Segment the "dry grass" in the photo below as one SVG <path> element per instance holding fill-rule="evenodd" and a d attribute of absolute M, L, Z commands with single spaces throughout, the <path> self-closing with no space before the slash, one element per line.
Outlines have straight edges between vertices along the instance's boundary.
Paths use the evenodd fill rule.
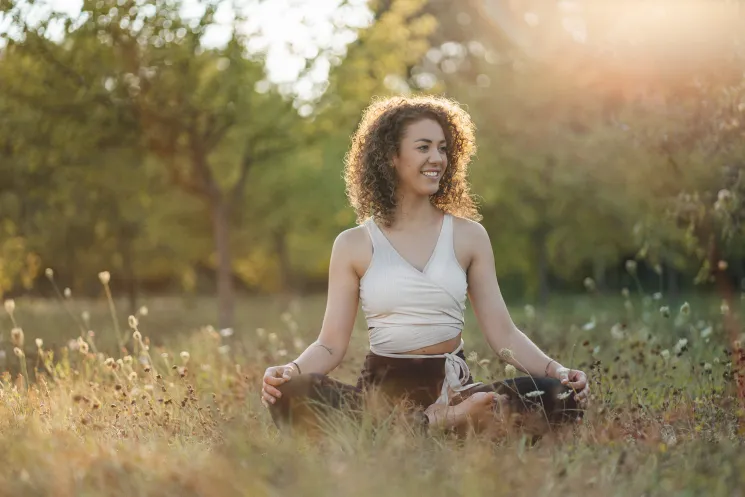
<path fill-rule="evenodd" d="M 473 436 L 459 440 L 443 435 L 427 437 L 415 433 L 394 415 L 366 419 L 360 426 L 334 419 L 323 438 L 287 437 L 278 433 L 258 399 L 257 390 L 264 367 L 288 360 L 315 336 L 323 309 L 321 299 L 297 300 L 287 313 L 260 300 L 243 302 L 236 333 L 220 332 L 203 324 L 214 303 L 199 300 L 189 310 L 178 300 L 152 300 L 147 314 L 136 317 L 144 350 L 135 350 L 125 315 L 117 316 L 132 360 L 114 352 L 118 340 L 107 301 L 50 303 L 19 300 L 13 311 L 15 326 L 6 314 L 0 322 L 6 372 L 0 384 L 0 493 L 10 495 L 167 495 L 419 496 L 658 495 L 743 495 L 745 487 L 742 420 L 745 414 L 735 384 L 741 359 L 724 326 L 718 302 L 694 301 L 688 314 L 672 309 L 670 318 L 657 311 L 663 302 L 642 297 L 604 302 L 582 299 L 546 316 L 518 308 L 514 314 L 522 327 L 545 349 L 569 365 L 581 367 L 591 374 L 595 398 L 584 422 L 531 445 L 519 432 L 495 441 Z M 503 365 L 488 349 L 476 330 L 469 326 L 465 337 L 476 379 L 489 380 L 503 377 Z M 334 377 L 353 382 L 365 351 L 364 327 L 355 331 L 351 353 Z M 23 328 L 25 361 L 31 381 L 28 387 L 10 341 L 13 326 Z M 83 332 L 89 350 L 74 340 L 82 333 L 65 309 L 66 304 L 75 318 L 87 310 L 94 339 Z M 743 313 L 737 302 L 729 307 L 733 316 Z"/>

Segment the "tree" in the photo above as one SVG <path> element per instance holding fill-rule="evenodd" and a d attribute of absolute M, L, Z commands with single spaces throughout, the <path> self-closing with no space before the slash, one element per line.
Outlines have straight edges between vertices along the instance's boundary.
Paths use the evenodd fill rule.
<path fill-rule="evenodd" d="M 230 40 L 222 48 L 206 49 L 201 42 L 204 32 L 213 24 L 217 4 L 208 4 L 200 18 L 193 20 L 182 18 L 180 2 L 159 2 L 151 9 L 142 8 L 136 1 L 85 1 L 78 20 L 65 19 L 65 37 L 59 44 L 43 36 L 56 17 L 52 16 L 33 27 L 23 23 L 17 6 L 11 2 L 9 12 L 24 31 L 19 40 L 9 40 L 6 58 L 23 58 L 43 67 L 43 85 L 26 85 L 19 77 L 3 87 L 7 94 L 17 96 L 62 126 L 71 114 L 79 118 L 94 115 L 111 137 L 126 134 L 139 142 L 147 153 L 157 158 L 170 184 L 198 199 L 208 210 L 215 245 L 220 326 L 231 326 L 233 313 L 233 290 L 230 246 L 231 214 L 235 204 L 241 202 L 244 189 L 253 168 L 267 163 L 293 146 L 290 128 L 298 119 L 291 104 L 272 90 L 262 93 L 252 90 L 263 77 L 262 59 L 246 55 L 244 38 L 235 27 L 242 21 L 237 16 Z"/>

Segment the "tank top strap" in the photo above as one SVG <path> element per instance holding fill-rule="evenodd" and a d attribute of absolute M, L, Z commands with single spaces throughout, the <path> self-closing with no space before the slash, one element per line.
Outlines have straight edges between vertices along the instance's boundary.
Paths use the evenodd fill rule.
<path fill-rule="evenodd" d="M 452 217 L 446 213 L 443 218 L 440 237 L 439 235 L 431 260 L 427 267 L 435 265 L 446 264 L 449 256 L 450 248 L 453 244 L 453 238 Z"/>
<path fill-rule="evenodd" d="M 380 238 L 382 234 L 380 230 L 374 221 L 374 217 L 369 217 L 364 223 L 370 237 L 374 253 L 380 251 L 385 245 Z"/>

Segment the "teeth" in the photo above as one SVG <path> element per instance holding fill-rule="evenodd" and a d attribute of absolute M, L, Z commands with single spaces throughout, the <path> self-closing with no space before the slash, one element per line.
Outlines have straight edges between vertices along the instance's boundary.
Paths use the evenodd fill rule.
<path fill-rule="evenodd" d="M 436 172 L 422 172 L 423 175 L 430 177 L 435 177 L 439 174 Z"/>

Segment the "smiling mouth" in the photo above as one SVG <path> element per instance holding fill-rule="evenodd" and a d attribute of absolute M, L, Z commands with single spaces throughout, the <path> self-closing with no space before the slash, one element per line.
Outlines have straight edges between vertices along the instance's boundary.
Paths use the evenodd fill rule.
<path fill-rule="evenodd" d="M 424 171 L 420 174 L 422 174 L 427 177 L 434 178 L 436 178 L 439 174 L 439 172 L 435 171 Z"/>

